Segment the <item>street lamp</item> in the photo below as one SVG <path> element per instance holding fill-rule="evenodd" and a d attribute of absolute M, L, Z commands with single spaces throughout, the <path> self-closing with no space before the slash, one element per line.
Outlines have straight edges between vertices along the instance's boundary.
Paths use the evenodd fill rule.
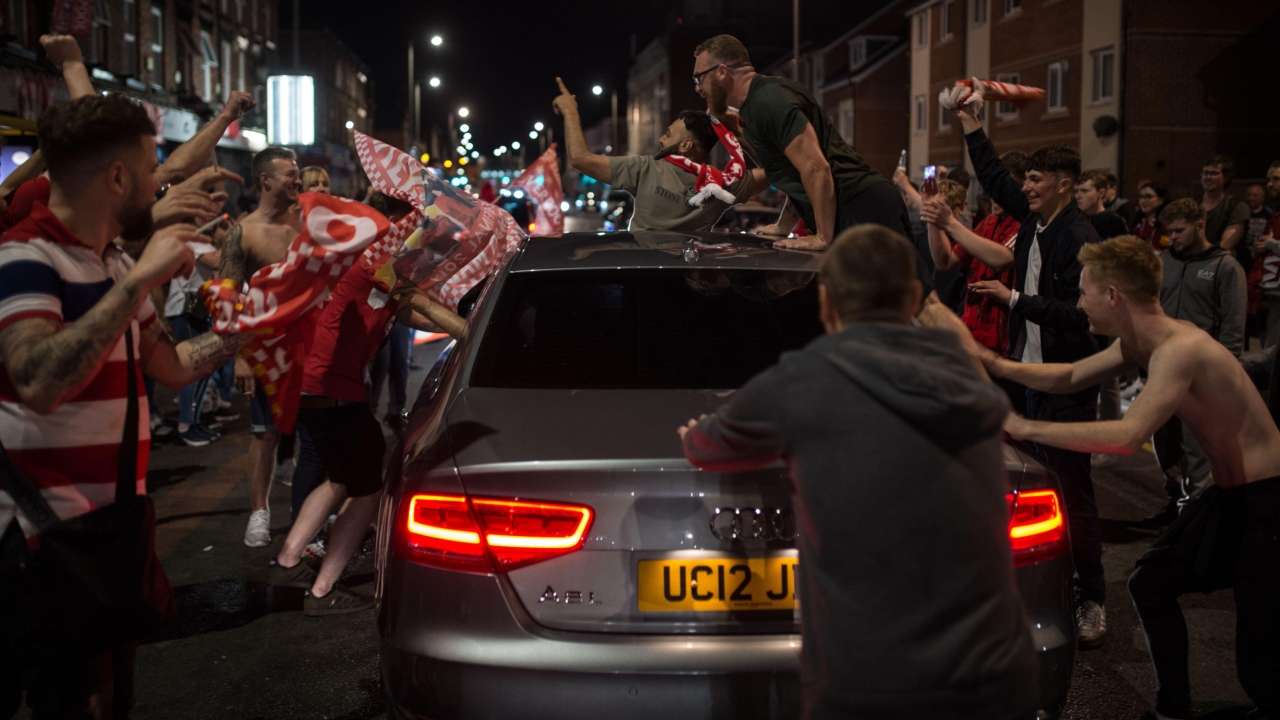
<path fill-rule="evenodd" d="M 616 150 L 618 147 L 618 98 L 617 89 L 611 91 L 611 146 Z M 595 84 L 592 88 L 593 95 L 600 96 L 604 94 L 604 87 Z"/>
<path fill-rule="evenodd" d="M 469 133 L 470 129 L 469 124 L 464 123 L 459 126 L 459 131 L 465 133 Z"/>
<path fill-rule="evenodd" d="M 536 140 L 538 137 L 538 132 L 536 131 L 530 131 L 528 135 L 530 140 Z"/>
<path fill-rule="evenodd" d="M 535 131 L 540 132 L 545 128 L 544 124 L 540 121 L 536 121 L 533 127 Z"/>
<path fill-rule="evenodd" d="M 442 46 L 444 41 L 442 35 L 436 34 L 431 36 L 430 40 L 430 44 L 434 47 L 438 48 Z"/>
<path fill-rule="evenodd" d="M 603 95 L 603 87 L 598 84 L 592 86 L 591 91 L 593 95 L 598 96 Z"/>
<path fill-rule="evenodd" d="M 354 122 L 350 120 L 348 120 L 345 124 L 345 129 L 350 130 L 354 129 Z"/>
<path fill-rule="evenodd" d="M 521 147 L 521 143 L 518 141 L 513 141 L 510 146 L 513 150 L 519 150 Z"/>
<path fill-rule="evenodd" d="M 464 119 L 469 117 L 470 113 L 469 108 L 464 106 L 458 108 L 457 112 L 457 116 Z"/>
<path fill-rule="evenodd" d="M 429 86 L 434 89 L 440 87 L 442 83 L 441 79 L 437 76 L 431 76 L 428 81 Z"/>

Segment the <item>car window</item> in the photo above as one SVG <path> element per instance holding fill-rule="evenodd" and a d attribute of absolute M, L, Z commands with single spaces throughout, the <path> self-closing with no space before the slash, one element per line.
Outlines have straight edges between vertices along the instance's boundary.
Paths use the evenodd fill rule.
<path fill-rule="evenodd" d="M 782 352 L 800 348 L 822 332 L 817 313 L 816 282 L 813 272 L 741 270 L 646 269 L 642 270 L 552 271 L 511 274 L 502 289 L 488 327 L 483 331 L 469 385 L 481 387 L 566 388 L 735 388 L 776 361 Z"/>

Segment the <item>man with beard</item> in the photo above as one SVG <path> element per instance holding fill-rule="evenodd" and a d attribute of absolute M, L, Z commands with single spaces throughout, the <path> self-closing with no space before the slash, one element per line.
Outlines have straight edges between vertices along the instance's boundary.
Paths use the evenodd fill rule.
<path fill-rule="evenodd" d="M 709 197 L 699 206 L 692 206 L 689 201 L 695 194 L 696 176 L 664 160 L 667 156 L 682 155 L 697 163 L 706 163 L 718 140 L 709 117 L 703 112 L 681 111 L 659 138 L 659 152 L 654 156 L 608 156 L 592 153 L 588 148 L 582 128 L 575 96 L 556 78 L 560 93 L 553 101 L 553 107 L 564 119 L 569 163 L 578 171 L 633 194 L 636 207 L 628 229 L 633 231 L 646 230 L 686 232 L 709 230 L 730 205 L 714 196 Z M 766 186 L 763 170 L 755 169 L 726 189 L 739 202 L 757 193 Z"/>
<path fill-rule="evenodd" d="M 290 243 L 301 230 L 301 216 L 297 200 L 301 190 L 300 171 L 293 151 L 280 147 L 268 147 L 255 155 L 252 164 L 253 180 L 259 193 L 259 206 L 230 231 L 225 242 L 219 276 L 243 285 L 258 269 L 284 260 Z M 244 536 L 244 544 L 249 547 L 264 547 L 270 543 L 270 511 L 268 501 L 279 435 L 271 421 L 270 404 L 260 387 L 255 393 L 251 405 L 250 475 L 249 479 L 251 512 Z M 249 374 L 247 364 L 240 360 L 237 364 L 237 376 L 242 379 Z"/>
<path fill-rule="evenodd" d="M 0 247 L 0 440 L 17 475 L 36 487 L 54 513 L 65 520 L 112 504 L 120 477 L 144 492 L 150 441 L 148 411 L 142 373 L 176 389 L 214 370 L 240 347 L 242 338 L 205 334 L 175 345 L 163 333 L 148 293 L 177 274 L 190 273 L 195 259 L 187 244 L 200 238 L 189 225 L 172 224 L 150 238 L 136 263 L 112 242 L 119 236 L 141 238 L 151 234 L 151 214 L 157 191 L 155 126 L 143 108 L 123 95 L 91 96 L 51 107 L 39 121 L 39 136 L 50 179 L 49 203 L 36 202 L 27 216 L 5 234 Z M 11 716 L 24 690 L 36 717 L 87 717 L 93 707 L 99 716 L 125 717 L 132 702 L 133 641 L 109 648 L 51 647 L 44 637 L 15 641 L 7 630 L 0 639 L 0 716 Z M 0 611 L 12 619 L 13 592 L 23 576 L 18 568 L 22 546 L 39 544 L 34 524 L 5 491 L 0 498 Z M 11 619 L 9 631 L 24 631 Z"/>
<path fill-rule="evenodd" d="M 746 150 L 767 175 L 769 181 L 787 194 L 800 218 L 814 235 L 777 241 L 777 247 L 823 251 L 841 230 L 859 223 L 877 223 L 911 238 L 910 223 L 901 195 L 888 180 L 871 168 L 834 128 L 820 107 L 804 89 L 787 79 L 756 73 L 744 43 L 730 35 L 718 35 L 698 45 L 694 52 L 693 80 L 697 93 L 707 100 L 710 113 L 725 118 L 731 106 L 739 109 Z M 932 283 L 932 264 L 927 249 L 917 245 L 918 271 L 928 296 Z"/>

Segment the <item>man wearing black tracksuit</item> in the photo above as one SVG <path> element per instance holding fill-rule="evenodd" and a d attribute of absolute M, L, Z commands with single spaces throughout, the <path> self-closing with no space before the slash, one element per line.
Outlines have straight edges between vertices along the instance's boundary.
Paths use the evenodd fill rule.
<path fill-rule="evenodd" d="M 995 281 L 985 281 L 971 290 L 1010 304 L 1009 356 L 1022 362 L 1071 362 L 1090 356 L 1099 349 L 1084 313 L 1077 306 L 1081 266 L 1077 256 L 1083 244 L 1100 240 L 1088 217 L 1079 211 L 1072 197 L 1072 187 L 1081 170 L 1078 153 L 1067 147 L 1044 148 L 1031 154 L 1024 183 L 1020 188 L 999 161 L 996 151 L 977 120 L 965 109 L 956 112 L 964 131 L 968 151 L 983 190 L 1022 225 L 1015 243 L 1015 278 L 1012 290 Z M 1036 445 L 1043 462 L 1058 475 L 1067 509 L 1077 581 L 1077 627 L 1082 647 L 1096 646 L 1105 636 L 1105 582 L 1101 558 L 1102 546 L 1089 454 Z M 1061 421 L 1091 421 L 1097 418 L 1098 390 L 1096 386 L 1071 395 L 1051 395 L 1027 389 L 1024 413 L 1030 419 Z"/>

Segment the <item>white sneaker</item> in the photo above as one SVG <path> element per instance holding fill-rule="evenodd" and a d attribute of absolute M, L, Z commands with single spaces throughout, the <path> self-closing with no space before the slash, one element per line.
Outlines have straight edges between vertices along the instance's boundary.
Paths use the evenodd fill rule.
<path fill-rule="evenodd" d="M 318 539 L 304 547 L 304 555 L 317 559 L 323 559 L 326 553 L 325 541 Z"/>
<path fill-rule="evenodd" d="M 1100 646 L 1104 641 L 1107 629 L 1105 608 L 1094 601 L 1085 601 L 1076 609 L 1076 618 L 1078 637 L 1078 643 L 1081 648 L 1094 648 Z"/>
<path fill-rule="evenodd" d="M 251 512 L 244 536 L 244 544 L 249 547 L 264 547 L 270 544 L 270 512 L 267 508 Z"/>

